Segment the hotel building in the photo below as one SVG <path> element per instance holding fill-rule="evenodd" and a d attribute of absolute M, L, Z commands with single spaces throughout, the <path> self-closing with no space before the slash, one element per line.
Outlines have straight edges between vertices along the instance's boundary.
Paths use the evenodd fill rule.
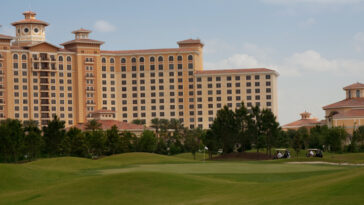
<path fill-rule="evenodd" d="M 82 29 L 73 31 L 75 38 L 58 46 L 46 42 L 45 31 L 48 23 L 35 18 L 36 14 L 30 11 L 23 13 L 25 19 L 12 23 L 16 31 L 16 37 L 0 35 L 0 119 L 11 118 L 22 120 L 37 120 L 42 127 L 56 115 L 66 122 L 66 127 L 82 124 L 93 118 L 93 113 L 99 110 L 113 111 L 115 120 L 129 122 L 135 119 L 145 120 L 148 126 L 152 118 L 180 119 L 186 127 L 193 128 L 197 127 L 208 128 L 219 109 L 226 105 L 233 109 L 238 108 L 243 100 L 247 106 L 259 104 L 263 108 L 271 109 L 277 116 L 277 81 L 278 73 L 267 68 L 222 70 L 203 70 L 203 44 L 198 39 L 190 39 L 177 42 L 179 48 L 109 51 L 100 49 L 105 42 L 89 39 L 90 30 Z"/>

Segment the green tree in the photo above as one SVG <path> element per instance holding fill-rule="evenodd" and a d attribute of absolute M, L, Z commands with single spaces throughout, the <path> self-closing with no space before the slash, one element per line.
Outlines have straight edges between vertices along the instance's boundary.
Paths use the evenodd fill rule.
<path fill-rule="evenodd" d="M 316 126 L 310 129 L 309 139 L 309 143 L 308 143 L 310 148 L 315 148 L 322 149 L 324 144 L 325 138 L 327 136 L 328 132 L 328 128 L 325 124 L 325 126 Z"/>
<path fill-rule="evenodd" d="M 200 129 L 192 129 L 187 132 L 184 138 L 184 144 L 186 148 L 186 151 L 191 152 L 195 161 L 196 158 L 196 153 L 199 149 L 200 145 L 200 139 L 203 133 L 204 132 Z"/>
<path fill-rule="evenodd" d="M 135 119 L 131 122 L 134 124 L 141 125 L 145 125 L 146 123 L 147 122 L 143 119 Z"/>
<path fill-rule="evenodd" d="M 155 118 L 151 120 L 151 127 L 154 128 L 157 135 L 158 137 L 159 135 L 161 124 L 160 120 L 159 118 Z"/>
<path fill-rule="evenodd" d="M 180 120 L 176 119 L 171 119 L 169 122 L 169 129 L 172 129 L 174 133 L 172 134 L 176 136 L 177 135 L 181 135 L 184 130 L 183 124 Z"/>
<path fill-rule="evenodd" d="M 75 127 L 71 127 L 68 131 L 66 135 L 66 137 L 64 141 L 64 150 L 68 150 L 66 151 L 72 156 L 83 157 L 87 156 L 87 148 L 85 134 L 79 129 Z"/>
<path fill-rule="evenodd" d="M 95 130 L 100 130 L 102 125 L 97 120 L 93 119 L 91 120 L 89 120 L 86 125 L 86 127 L 85 125 L 86 130 L 97 131 Z"/>
<path fill-rule="evenodd" d="M 303 147 L 301 148 L 308 149 L 309 147 L 309 133 L 307 128 L 305 127 L 300 127 L 297 131 L 297 132 L 300 136 L 300 138 L 302 141 L 302 145 Z"/>
<path fill-rule="evenodd" d="M 212 159 L 212 155 L 215 153 L 217 153 L 219 148 L 221 147 L 221 143 L 220 141 L 221 139 L 217 136 L 215 134 L 212 130 L 208 130 L 202 134 L 201 138 L 204 145 L 203 150 L 206 146 L 208 149 L 209 160 L 210 159 Z"/>
<path fill-rule="evenodd" d="M 264 109 L 263 109 L 261 113 L 262 125 L 262 129 L 261 131 L 263 134 L 266 147 L 270 157 L 271 155 L 271 150 L 279 134 L 280 129 L 279 128 L 279 124 L 276 120 L 276 119 L 275 115 L 270 111 L 272 110 Z"/>
<path fill-rule="evenodd" d="M 138 141 L 138 151 L 145 152 L 151 152 L 151 153 L 155 151 L 156 150 L 157 140 L 156 136 L 155 136 L 154 132 L 153 132 L 149 130 L 145 130 Z"/>
<path fill-rule="evenodd" d="M 25 133 L 24 138 L 24 153 L 28 156 L 26 157 L 30 160 L 36 159 L 40 155 L 42 146 L 43 144 L 43 139 L 41 131 L 38 126 L 37 122 L 33 120 L 29 120 L 31 121 L 24 121 L 24 129 Z"/>
<path fill-rule="evenodd" d="M 86 133 L 86 142 L 88 153 L 88 155 L 92 157 L 93 158 L 97 158 L 103 154 L 105 149 L 105 136 L 104 131 L 100 130 L 93 130 L 95 131 L 87 132 Z"/>
<path fill-rule="evenodd" d="M 235 113 L 226 106 L 224 106 L 224 108 L 218 111 L 213 123 L 211 127 L 211 131 L 213 132 L 216 137 L 218 137 L 222 145 L 224 154 L 233 152 L 235 144 L 236 144 L 238 136 L 238 130 L 237 132 L 238 126 L 236 125 L 235 114 Z"/>
<path fill-rule="evenodd" d="M 296 153 L 296 157 L 298 157 L 298 155 L 302 147 L 302 142 L 301 135 L 297 132 L 290 132 L 295 135 L 293 135 L 292 143 L 292 147 L 295 151 Z"/>
<path fill-rule="evenodd" d="M 262 133 L 262 122 L 261 111 L 258 105 L 255 106 L 251 108 L 250 117 L 252 119 L 249 127 L 250 132 L 249 130 L 250 135 L 253 140 L 257 152 L 259 152 L 259 149 L 264 147 L 264 143 Z"/>
<path fill-rule="evenodd" d="M 61 154 L 62 152 L 62 143 L 64 139 L 66 134 L 65 127 L 65 122 L 60 120 L 57 116 L 54 116 L 53 120 L 49 121 L 47 126 L 43 127 L 44 148 L 45 155 L 46 154 L 52 156 L 56 156 Z"/>
<path fill-rule="evenodd" d="M 118 129 L 116 125 L 113 125 L 111 129 L 106 131 L 106 153 L 110 155 L 113 154 L 120 153 L 121 151 L 120 146 L 121 148 L 120 141 L 121 143 L 120 137 L 118 131 Z"/>
<path fill-rule="evenodd" d="M 327 146 L 329 146 L 330 151 L 335 152 L 341 152 L 342 150 L 342 145 L 343 141 L 347 138 L 348 135 L 344 127 L 333 127 L 328 130 L 328 134 L 326 137 L 325 141 Z"/>
<path fill-rule="evenodd" d="M 241 106 L 241 107 L 235 110 L 235 116 L 237 129 L 238 141 L 239 142 L 241 146 L 240 150 L 243 151 L 251 149 L 251 141 L 250 136 L 252 120 L 247 108 L 245 106 L 243 102 Z"/>
<path fill-rule="evenodd" d="M 167 144 L 166 144 L 164 139 L 160 138 L 159 137 L 157 145 L 156 150 L 155 152 L 159 154 L 162 154 L 167 155 L 168 153 L 168 149 Z"/>
<path fill-rule="evenodd" d="M 128 132 L 129 131 L 125 131 L 120 134 L 120 151 L 123 152 L 133 152 L 137 151 L 137 138 L 134 133 Z"/>
<path fill-rule="evenodd" d="M 15 162 L 19 160 L 22 155 L 23 157 L 23 152 L 22 154 L 24 143 L 24 130 L 23 130 L 21 122 L 19 120 L 7 119 L 0 122 L 0 160 L 7 162 Z"/>

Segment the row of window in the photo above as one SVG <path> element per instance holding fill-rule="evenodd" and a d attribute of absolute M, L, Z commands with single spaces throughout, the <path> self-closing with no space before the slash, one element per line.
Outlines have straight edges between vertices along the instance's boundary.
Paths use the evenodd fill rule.
<path fill-rule="evenodd" d="M 163 62 L 164 60 L 163 56 L 160 56 L 157 58 L 158 62 Z M 131 60 L 132 63 L 136 63 L 137 62 L 137 58 L 136 57 L 132 57 Z M 145 62 L 145 58 L 143 57 L 139 57 L 139 62 L 143 63 Z M 174 61 L 174 56 L 169 56 L 168 59 L 169 62 Z M 153 56 L 149 58 L 150 63 L 151 62 L 155 62 L 155 57 Z M 114 58 L 110 58 L 109 61 L 109 63 L 115 63 L 115 59 Z M 121 58 L 120 62 L 122 63 L 126 63 L 126 58 Z M 191 61 L 193 60 L 193 56 L 191 55 L 189 55 L 188 58 L 189 61 Z M 177 56 L 177 61 L 182 61 L 182 56 Z M 104 57 L 101 59 L 102 63 L 106 63 L 106 58 Z"/>
<path fill-rule="evenodd" d="M 252 78 L 252 76 L 250 75 L 246 75 L 246 80 L 251 80 Z M 254 79 L 257 80 L 261 79 L 260 78 L 260 75 L 254 75 Z M 226 80 L 229 81 L 233 80 L 232 79 L 232 76 L 226 76 Z M 216 76 L 215 79 L 217 81 L 221 81 L 221 77 L 220 76 Z M 235 80 L 239 81 L 240 79 L 241 81 L 241 76 L 235 76 Z M 202 78 L 201 77 L 197 77 L 197 82 L 202 82 Z M 265 79 L 271 79 L 271 75 L 265 75 Z M 209 81 L 209 82 L 213 80 L 213 77 L 207 77 L 207 81 Z"/>

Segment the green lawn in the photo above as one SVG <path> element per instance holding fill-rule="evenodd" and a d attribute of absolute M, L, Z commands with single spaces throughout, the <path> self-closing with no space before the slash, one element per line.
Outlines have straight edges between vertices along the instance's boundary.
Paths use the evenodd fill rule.
<path fill-rule="evenodd" d="M 346 166 L 287 164 L 284 160 L 266 161 L 239 161 L 221 162 L 193 160 L 192 155 L 166 156 L 143 153 L 128 153 L 95 160 L 68 157 L 38 160 L 34 162 L 22 164 L 0 164 L 0 204 L 160 204 L 364 204 L 363 192 L 364 188 L 364 167 Z M 332 155 L 337 160 L 347 160 L 355 162 L 362 162 L 364 154 L 339 155 L 341 156 Z M 325 158 L 321 160 L 333 160 L 330 158 Z"/>

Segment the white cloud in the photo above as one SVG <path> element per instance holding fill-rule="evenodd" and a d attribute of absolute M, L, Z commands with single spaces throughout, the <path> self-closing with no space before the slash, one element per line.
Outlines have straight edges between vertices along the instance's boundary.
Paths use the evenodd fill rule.
<path fill-rule="evenodd" d="M 312 18 L 309 18 L 299 23 L 299 26 L 302 28 L 307 28 L 317 23 L 315 19 L 311 17 Z"/>
<path fill-rule="evenodd" d="M 328 5 L 333 4 L 351 4 L 363 2 L 363 0 L 261 0 L 266 3 L 277 4 L 289 5 L 296 4 L 324 4 Z"/>
<path fill-rule="evenodd" d="M 361 73 L 361 71 L 364 67 L 364 61 L 359 60 L 347 59 L 329 59 L 322 56 L 316 51 L 312 50 L 308 50 L 301 53 L 295 53 L 291 56 L 285 59 L 282 63 L 282 67 L 287 68 L 295 69 L 298 73 L 311 72 L 328 72 L 335 75 L 356 75 Z"/>
<path fill-rule="evenodd" d="M 310 73 L 314 72 L 319 73 L 329 73 L 338 76 L 356 76 L 361 73 L 364 66 L 364 61 L 351 59 L 329 59 L 322 56 L 319 52 L 312 50 L 305 50 L 307 51 L 292 54 L 292 55 L 285 58 L 279 60 L 279 59 L 274 62 L 269 60 L 262 60 L 262 58 L 254 55 L 250 55 L 245 53 L 238 53 L 226 58 L 216 62 L 205 62 L 205 69 L 223 69 L 246 68 L 260 68 L 264 67 L 276 70 L 283 76 L 301 76 L 306 74 L 304 73 Z"/>
<path fill-rule="evenodd" d="M 106 21 L 102 20 L 99 20 L 95 22 L 94 27 L 96 31 L 103 32 L 111 32 L 116 30 L 116 27 L 110 23 Z"/>
<path fill-rule="evenodd" d="M 258 61 L 255 57 L 247 55 L 248 54 L 234 54 L 234 55 L 222 60 L 215 63 L 211 63 L 207 62 L 204 66 L 208 69 L 223 69 L 242 68 L 251 68 L 258 67 L 259 65 Z"/>

